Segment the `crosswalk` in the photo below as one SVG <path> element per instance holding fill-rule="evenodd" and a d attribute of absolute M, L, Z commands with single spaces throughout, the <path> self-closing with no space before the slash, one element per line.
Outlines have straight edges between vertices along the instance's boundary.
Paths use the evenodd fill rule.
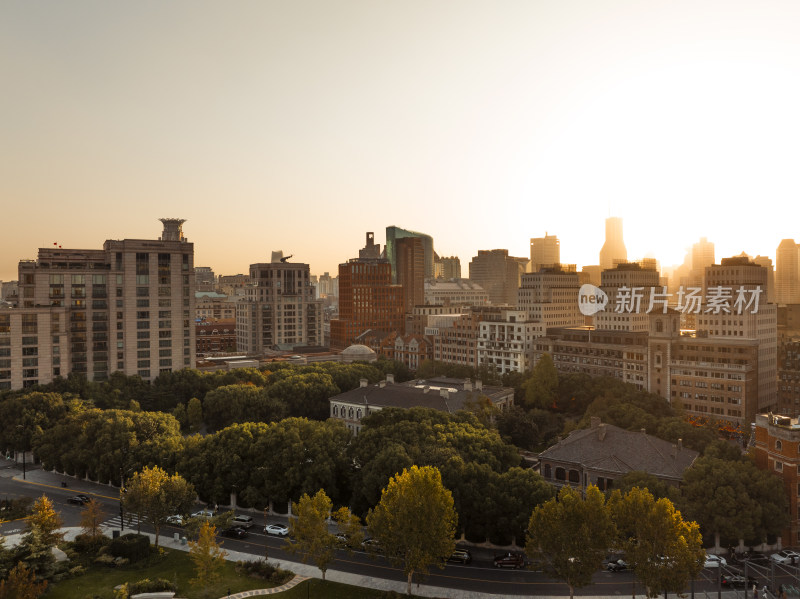
<path fill-rule="evenodd" d="M 124 529 L 136 529 L 139 523 L 139 517 L 135 514 L 124 514 Z M 103 522 L 103 525 L 111 529 L 119 529 L 121 520 L 119 515 L 117 515 Z M 146 521 L 142 520 L 142 524 Z"/>

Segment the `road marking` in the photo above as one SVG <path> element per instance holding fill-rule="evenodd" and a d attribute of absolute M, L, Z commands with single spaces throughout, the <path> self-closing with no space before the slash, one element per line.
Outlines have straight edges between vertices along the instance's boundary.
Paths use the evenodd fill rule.
<path fill-rule="evenodd" d="M 15 481 L 25 483 L 30 485 L 61 490 L 67 489 L 68 492 L 72 494 L 84 494 L 105 499 L 119 501 L 119 497 L 114 497 L 102 495 L 98 493 L 94 493 L 89 491 L 77 491 L 68 487 L 56 486 L 43 483 L 40 483 L 28 480 L 22 480 L 14 479 Z M 94 484 L 100 484 L 99 482 Z"/>

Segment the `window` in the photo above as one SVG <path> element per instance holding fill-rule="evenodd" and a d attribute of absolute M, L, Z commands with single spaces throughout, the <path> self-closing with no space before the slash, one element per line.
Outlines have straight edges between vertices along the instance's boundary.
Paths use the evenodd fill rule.
<path fill-rule="evenodd" d="M 775 443 L 775 449 L 779 451 L 783 450 L 782 449 L 782 441 L 780 440 L 776 440 Z"/>
<path fill-rule="evenodd" d="M 779 461 L 775 461 L 775 468 L 774 466 L 775 471 L 782 472 L 783 468 L 783 463 Z"/>

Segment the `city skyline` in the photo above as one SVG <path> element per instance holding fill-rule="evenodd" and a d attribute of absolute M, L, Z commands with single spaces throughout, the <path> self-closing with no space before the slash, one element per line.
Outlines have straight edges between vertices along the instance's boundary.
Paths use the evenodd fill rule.
<path fill-rule="evenodd" d="M 678 265 L 701 236 L 715 244 L 717 259 L 741 253 L 774 257 L 782 238 L 800 239 L 795 223 L 800 185 L 792 173 L 798 158 L 800 48 L 795 33 L 800 22 L 800 7 L 790 2 L 553 3 L 327 3 L 317 1 L 286 4 L 177 2 L 165 5 L 41 4 L 10 2 L 0 7 L 0 74 L 6 84 L 0 176 L 6 226 L 0 239 L 0 280 L 16 280 L 19 259 L 35 259 L 40 247 L 94 248 L 107 239 L 150 239 L 154 219 L 167 216 L 186 218 L 186 235 L 196 246 L 196 262 L 223 274 L 243 273 L 278 249 L 311 267 L 312 274 L 337 273 L 339 264 L 357 256 L 365 231 L 375 231 L 379 243 L 388 225 L 431 234 L 439 256 L 459 256 L 464 270 L 479 250 L 507 249 L 512 256 L 529 257 L 529 238 L 557 235 L 563 263 L 598 264 L 606 217 L 621 216 L 629 260 L 652 255 L 664 266 Z"/>

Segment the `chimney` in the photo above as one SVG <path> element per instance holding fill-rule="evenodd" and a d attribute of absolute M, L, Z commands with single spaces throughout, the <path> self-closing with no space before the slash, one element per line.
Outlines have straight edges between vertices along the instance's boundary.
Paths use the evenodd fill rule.
<path fill-rule="evenodd" d="M 597 428 L 600 424 L 601 422 L 601 418 L 596 416 L 594 416 L 590 418 L 590 424 L 592 429 L 593 429 Z"/>
<path fill-rule="evenodd" d="M 473 387 L 471 379 L 467 378 L 468 379 L 465 379 L 463 387 L 465 392 L 466 391 L 472 391 Z"/>
<path fill-rule="evenodd" d="M 368 386 L 368 380 L 365 378 L 361 378 L 360 381 L 360 387 L 363 388 Z"/>
<path fill-rule="evenodd" d="M 445 399 L 448 399 L 449 397 L 449 390 L 447 389 L 440 389 L 440 396 Z"/>
<path fill-rule="evenodd" d="M 606 424 L 599 424 L 597 428 L 598 428 L 598 437 L 599 441 L 603 441 L 605 438 L 607 430 Z"/>
<path fill-rule="evenodd" d="M 387 373 L 386 376 L 386 383 L 392 383 L 392 385 L 395 381 L 394 378 L 394 374 L 390 373 Z"/>
<path fill-rule="evenodd" d="M 475 389 L 480 391 L 483 387 L 482 385 L 482 381 L 479 379 L 478 378 L 475 382 Z"/>

